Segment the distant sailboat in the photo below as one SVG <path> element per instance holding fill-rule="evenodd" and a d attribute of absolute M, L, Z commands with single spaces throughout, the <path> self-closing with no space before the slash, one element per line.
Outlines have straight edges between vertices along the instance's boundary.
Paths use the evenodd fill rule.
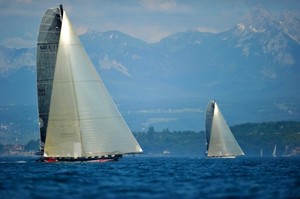
<path fill-rule="evenodd" d="M 263 149 L 261 149 L 260 154 L 261 158 L 263 155 Z"/>
<path fill-rule="evenodd" d="M 288 150 L 288 146 L 286 145 L 285 147 L 285 151 L 283 155 L 281 156 L 284 157 L 290 157 Z"/>
<path fill-rule="evenodd" d="M 275 145 L 273 151 L 272 156 L 275 157 L 276 157 L 276 151 L 277 145 Z"/>
<path fill-rule="evenodd" d="M 210 157 L 234 157 L 244 155 L 244 154 L 242 150 L 234 137 L 225 120 L 216 102 L 213 100 L 208 103 L 206 113 L 206 134 L 207 156 Z"/>
<path fill-rule="evenodd" d="M 110 96 L 96 70 L 77 36 L 67 15 L 61 4 L 60 7 L 48 9 L 43 17 L 40 27 L 39 32 L 37 48 L 37 83 L 40 135 L 40 141 L 41 145 L 40 152 L 43 161 L 49 162 L 64 161 L 93 161 L 100 162 L 116 160 L 124 154 L 141 153 L 142 149 L 134 137 Z"/>

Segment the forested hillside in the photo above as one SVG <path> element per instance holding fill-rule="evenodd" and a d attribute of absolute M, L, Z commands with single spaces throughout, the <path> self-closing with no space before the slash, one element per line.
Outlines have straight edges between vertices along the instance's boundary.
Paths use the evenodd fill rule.
<path fill-rule="evenodd" d="M 263 155 L 270 156 L 272 153 L 275 145 L 277 145 L 277 155 L 285 155 L 289 154 L 291 155 L 295 155 L 300 152 L 295 149 L 300 146 L 300 122 L 291 122 L 283 121 L 281 122 L 255 123 L 250 123 L 238 125 L 231 127 L 231 129 L 241 146 L 247 155 L 256 155 L 260 154 L 260 151 L 263 150 Z"/>

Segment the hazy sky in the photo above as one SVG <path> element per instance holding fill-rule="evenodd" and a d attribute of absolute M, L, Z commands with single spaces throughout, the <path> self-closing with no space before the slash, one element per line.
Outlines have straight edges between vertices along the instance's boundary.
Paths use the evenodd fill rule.
<path fill-rule="evenodd" d="M 0 36 L 0 45 L 8 47 L 34 47 L 36 43 L 39 25 L 43 15 L 47 8 L 52 7 L 56 7 L 62 3 L 78 34 L 81 34 L 90 29 L 96 30 L 102 32 L 110 30 L 117 30 L 138 38 L 148 42 L 156 42 L 168 35 L 178 32 L 190 30 L 197 30 L 207 32 L 217 32 L 227 30 L 236 24 L 245 13 L 258 4 L 262 5 L 273 16 L 278 16 L 282 11 L 286 10 L 293 12 L 299 16 L 300 5 L 300 1 L 296 0 L 46 0 L 0 0 L 0 25 L 1 29 Z"/>

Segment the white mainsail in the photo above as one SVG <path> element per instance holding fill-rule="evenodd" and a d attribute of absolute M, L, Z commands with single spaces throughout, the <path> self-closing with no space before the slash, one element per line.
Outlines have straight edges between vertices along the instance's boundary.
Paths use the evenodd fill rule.
<path fill-rule="evenodd" d="M 49 116 L 46 134 L 44 157 L 91 157 L 143 152 L 114 103 L 80 41 L 73 28 L 65 11 L 62 12 L 62 22 L 54 73 L 49 112 Z"/>
<path fill-rule="evenodd" d="M 207 156 L 212 157 L 222 157 L 237 156 L 244 155 L 243 151 L 242 150 L 234 137 L 225 120 L 216 102 L 211 100 L 208 104 L 206 114 L 206 132 L 207 152 Z"/>

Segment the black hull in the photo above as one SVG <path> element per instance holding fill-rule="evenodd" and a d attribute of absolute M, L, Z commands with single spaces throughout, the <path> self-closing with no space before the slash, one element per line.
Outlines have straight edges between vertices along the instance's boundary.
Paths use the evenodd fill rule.
<path fill-rule="evenodd" d="M 114 155 L 112 156 L 93 157 L 89 157 L 87 158 L 83 157 L 79 158 L 67 157 L 41 157 L 40 160 L 42 162 L 52 163 L 55 162 L 105 162 L 118 161 L 121 157 L 122 159 L 122 155 Z"/>

